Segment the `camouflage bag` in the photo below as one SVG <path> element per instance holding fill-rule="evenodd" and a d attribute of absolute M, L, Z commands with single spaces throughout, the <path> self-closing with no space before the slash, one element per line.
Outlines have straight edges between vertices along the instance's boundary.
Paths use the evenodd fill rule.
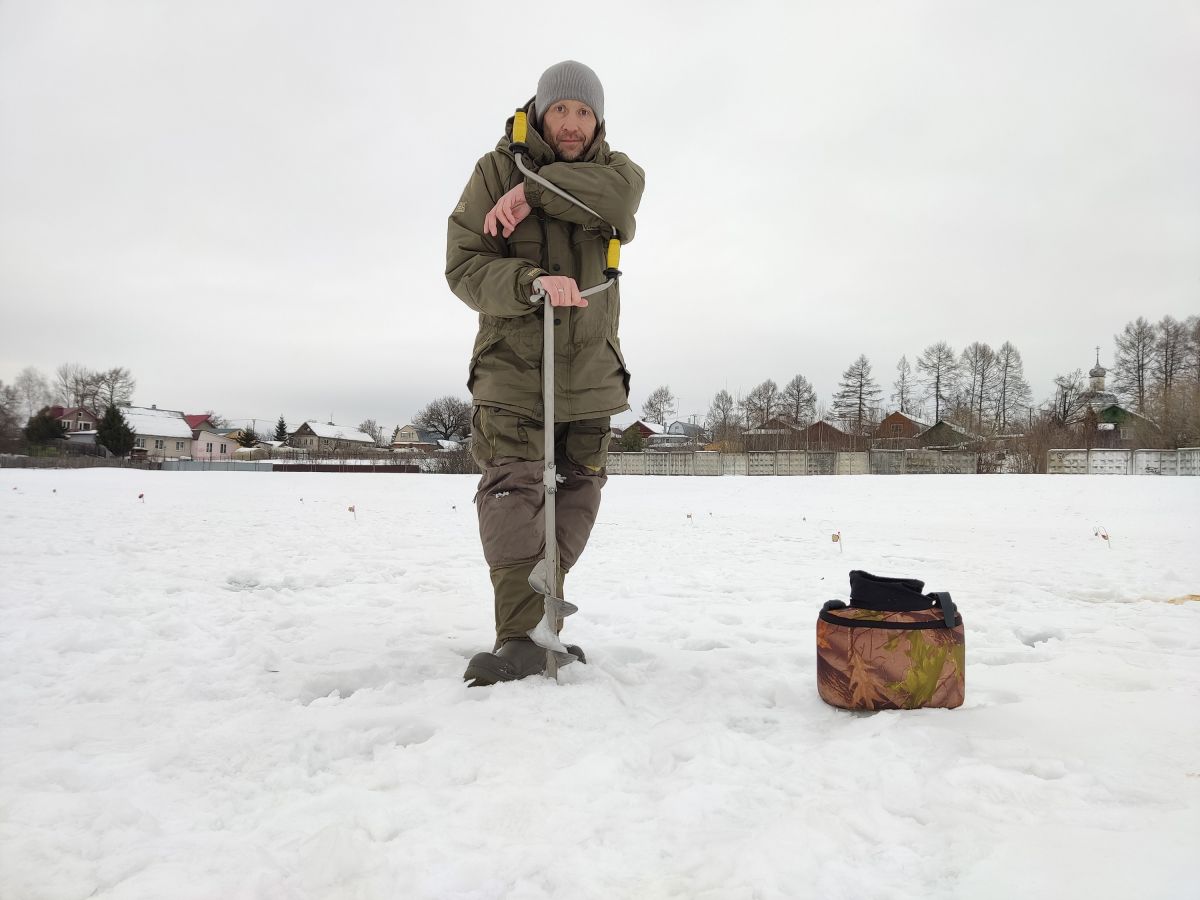
<path fill-rule="evenodd" d="M 920 580 L 882 578 L 857 569 L 850 573 L 851 592 L 849 605 L 837 599 L 824 604 L 817 623 L 817 681 L 821 699 L 836 707 L 855 710 L 907 709 L 927 707 L 955 708 L 963 704 L 965 691 L 965 641 L 962 620 L 948 592 L 921 593 L 925 584 Z"/>

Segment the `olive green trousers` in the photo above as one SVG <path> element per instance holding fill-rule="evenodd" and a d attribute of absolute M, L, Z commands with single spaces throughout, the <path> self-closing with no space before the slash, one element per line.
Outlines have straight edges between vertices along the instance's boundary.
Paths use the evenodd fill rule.
<path fill-rule="evenodd" d="M 495 602 L 496 647 L 512 637 L 523 637 L 543 618 L 543 598 L 528 585 L 528 575 L 545 553 L 544 430 L 541 422 L 496 407 L 476 406 L 473 416 L 472 455 L 483 471 L 475 499 L 484 556 L 490 568 Z M 559 585 L 561 597 L 564 578 L 583 552 L 597 517 L 602 489 L 607 479 L 605 465 L 610 434 L 610 418 L 555 423 L 555 461 L 559 482 L 555 496 L 556 533 L 559 557 Z"/>

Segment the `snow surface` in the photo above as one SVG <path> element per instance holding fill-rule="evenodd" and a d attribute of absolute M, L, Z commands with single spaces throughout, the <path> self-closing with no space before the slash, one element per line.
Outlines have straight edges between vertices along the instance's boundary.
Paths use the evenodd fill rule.
<path fill-rule="evenodd" d="M 3 470 L 0 498 L 0 896 L 8 900 L 99 898 L 792 898 L 1194 898 L 1200 895 L 1200 600 L 1200 514 L 1200 478 L 963 476 L 759 478 L 611 478 L 592 544 L 567 584 L 580 609 L 566 635 L 586 648 L 590 664 L 564 668 L 560 685 L 544 679 L 470 690 L 459 679 L 469 655 L 491 645 L 491 603 L 471 502 L 474 478 L 460 476 Z M 822 601 L 845 595 L 847 570 L 911 576 L 953 593 L 967 621 L 968 698 L 963 709 L 853 714 L 824 706 L 814 687 L 814 622 Z"/>

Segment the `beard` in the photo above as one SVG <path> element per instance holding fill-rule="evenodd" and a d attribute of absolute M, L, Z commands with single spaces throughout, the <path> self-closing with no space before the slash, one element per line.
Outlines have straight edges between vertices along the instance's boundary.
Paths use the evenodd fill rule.
<path fill-rule="evenodd" d="M 564 145 L 556 138 L 551 141 L 555 155 L 556 161 L 567 162 L 571 162 L 576 161 L 583 157 L 590 146 L 590 143 L 585 143 L 581 141 L 573 145 Z"/>

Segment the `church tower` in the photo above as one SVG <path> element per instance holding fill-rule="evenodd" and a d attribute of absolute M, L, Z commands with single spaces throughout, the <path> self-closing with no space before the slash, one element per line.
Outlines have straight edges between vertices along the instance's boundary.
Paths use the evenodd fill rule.
<path fill-rule="evenodd" d="M 1096 394 L 1101 394 L 1105 392 L 1105 382 L 1106 370 L 1100 364 L 1099 358 L 1100 346 L 1096 347 L 1096 365 L 1089 371 L 1090 381 L 1090 392 Z"/>

